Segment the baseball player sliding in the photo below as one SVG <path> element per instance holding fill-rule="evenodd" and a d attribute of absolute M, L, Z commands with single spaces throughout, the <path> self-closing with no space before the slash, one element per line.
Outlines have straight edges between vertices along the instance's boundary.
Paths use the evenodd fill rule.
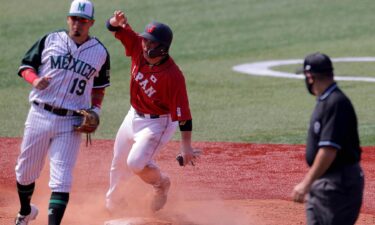
<path fill-rule="evenodd" d="M 73 126 L 80 124 L 82 119 L 79 109 L 86 109 L 93 108 L 90 112 L 94 118 L 98 118 L 104 94 L 105 87 L 109 86 L 109 76 L 110 62 L 108 52 L 98 39 L 89 35 L 89 31 L 94 23 L 94 6 L 89 0 L 74 0 L 71 5 L 67 19 L 68 31 L 61 30 L 47 34 L 37 41 L 25 55 L 18 72 L 33 88 L 29 96 L 31 107 L 27 117 L 21 149 L 15 169 L 18 193 L 21 207 L 15 221 L 15 225 L 26 225 L 38 215 L 38 209 L 35 205 L 30 204 L 35 185 L 36 179 L 40 176 L 47 154 L 49 154 L 50 164 L 50 177 L 49 186 L 52 191 L 48 209 L 48 225 L 55 225 L 60 224 L 68 202 L 72 181 L 72 173 L 77 157 L 81 141 L 81 135 Z"/>
<path fill-rule="evenodd" d="M 181 152 L 185 165 L 191 162 L 195 156 L 191 145 L 192 121 L 184 77 L 180 70 L 168 53 L 172 40 L 172 31 L 167 25 L 157 22 L 153 22 L 147 25 L 143 33 L 139 34 L 134 31 L 128 23 L 125 14 L 121 11 L 115 11 L 113 16 L 107 22 L 107 27 L 125 48 L 125 55 L 131 58 L 130 100 L 131 107 L 117 133 L 114 146 L 114 155 L 110 172 L 110 186 L 106 196 L 106 207 L 111 212 L 117 212 L 123 204 L 118 195 L 119 184 L 121 180 L 126 180 L 133 174 L 138 175 L 144 182 L 153 186 L 155 191 L 151 206 L 151 211 L 157 211 L 164 207 L 167 200 L 167 194 L 170 187 L 170 180 L 166 174 L 162 173 L 154 160 L 156 155 L 166 143 L 170 140 L 178 125 L 181 132 Z"/>

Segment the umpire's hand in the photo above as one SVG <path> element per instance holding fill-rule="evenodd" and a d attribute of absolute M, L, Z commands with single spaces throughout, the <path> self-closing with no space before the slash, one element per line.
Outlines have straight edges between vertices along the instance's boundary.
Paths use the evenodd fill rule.
<path fill-rule="evenodd" d="M 309 185 L 305 184 L 305 182 L 302 182 L 298 184 L 294 187 L 292 194 L 292 197 L 293 201 L 301 203 L 305 202 L 306 195 L 309 191 Z"/>

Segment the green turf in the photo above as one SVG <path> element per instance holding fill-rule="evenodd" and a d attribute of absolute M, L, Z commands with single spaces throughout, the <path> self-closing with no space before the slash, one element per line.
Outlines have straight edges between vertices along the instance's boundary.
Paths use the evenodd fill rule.
<path fill-rule="evenodd" d="M 233 65 L 255 61 L 270 60 L 301 59 L 310 52 L 321 51 L 333 57 L 368 56 L 375 55 L 373 36 L 375 28 L 372 24 L 373 17 L 372 0 L 314 0 L 274 0 L 164 0 L 120 1 L 110 1 L 95 1 L 96 23 L 92 30 L 92 34 L 98 37 L 106 46 L 110 52 L 112 61 L 111 86 L 107 91 L 103 107 L 102 124 L 94 137 L 113 139 L 129 107 L 128 81 L 129 67 L 129 60 L 123 56 L 123 48 L 104 27 L 105 21 L 116 8 L 126 11 L 129 21 L 135 30 L 141 32 L 145 24 L 152 20 L 157 20 L 169 24 L 175 33 L 171 54 L 184 72 L 188 87 L 194 127 L 193 139 L 197 141 L 222 141 L 276 143 L 304 143 L 310 114 L 315 104 L 314 98 L 308 95 L 301 80 L 250 76 L 231 71 Z M 69 7 L 69 1 L 36 0 L 32 1 L 9 1 L 1 0 L 0 17 L 0 36 L 2 57 L 0 59 L 0 93 L 3 98 L 0 103 L 2 123 L 0 127 L 0 136 L 22 136 L 24 123 L 29 108 L 27 99 L 31 87 L 16 75 L 20 60 L 28 48 L 40 37 L 46 33 L 66 26 L 66 14 Z M 375 83 L 347 82 L 342 81 L 338 85 L 350 96 L 358 114 L 360 135 L 363 145 L 375 145 L 375 99 L 372 95 Z M 337 71 L 340 75 L 361 76 L 375 76 L 373 63 L 337 63 Z M 295 69 L 293 65 L 276 69 L 291 71 Z"/>

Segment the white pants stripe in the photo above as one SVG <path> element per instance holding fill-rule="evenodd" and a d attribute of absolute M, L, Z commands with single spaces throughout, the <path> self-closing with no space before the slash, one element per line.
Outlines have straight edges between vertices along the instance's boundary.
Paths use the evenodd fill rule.
<path fill-rule="evenodd" d="M 69 192 L 71 188 L 72 178 L 72 173 L 79 151 L 81 139 L 81 134 L 73 131 L 73 125 L 78 124 L 82 118 L 71 116 L 57 116 L 37 106 L 32 105 L 29 112 L 25 125 L 24 137 L 21 146 L 21 151 L 17 161 L 16 170 L 16 178 L 19 183 L 25 185 L 32 183 L 39 177 L 45 163 L 46 156 L 49 152 L 50 166 L 50 178 L 49 185 L 52 191 L 59 192 Z"/>

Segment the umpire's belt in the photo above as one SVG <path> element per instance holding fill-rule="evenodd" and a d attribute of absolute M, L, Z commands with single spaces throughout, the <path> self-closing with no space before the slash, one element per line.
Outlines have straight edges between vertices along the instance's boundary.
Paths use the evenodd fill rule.
<path fill-rule="evenodd" d="M 45 110 L 50 112 L 56 115 L 61 116 L 81 116 L 80 114 L 74 111 L 62 108 L 56 108 L 48 104 L 42 103 L 36 102 L 38 101 L 33 101 L 33 105 L 34 104 L 44 109 Z"/>

